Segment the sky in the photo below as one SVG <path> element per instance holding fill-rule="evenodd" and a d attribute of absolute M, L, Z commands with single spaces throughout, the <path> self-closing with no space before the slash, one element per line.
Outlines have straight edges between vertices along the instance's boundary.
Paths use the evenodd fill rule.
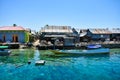
<path fill-rule="evenodd" d="M 120 0 L 0 0 L 0 27 L 5 26 L 12 26 L 13 24 L 17 24 L 18 26 L 22 26 L 25 28 L 29 28 L 33 30 L 39 31 L 40 29 L 46 25 L 66 26 L 70 26 L 73 28 L 85 29 L 90 28 L 120 28 Z"/>

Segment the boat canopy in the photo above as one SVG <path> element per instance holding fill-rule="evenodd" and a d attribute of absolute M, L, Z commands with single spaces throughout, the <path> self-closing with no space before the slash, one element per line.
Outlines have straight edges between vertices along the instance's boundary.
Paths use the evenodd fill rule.
<path fill-rule="evenodd" d="M 87 32 L 82 32 L 84 33 L 80 33 L 80 37 L 83 37 L 87 35 Z"/>
<path fill-rule="evenodd" d="M 89 49 L 93 49 L 100 48 L 103 47 L 99 44 L 95 45 L 97 44 L 91 44 L 86 47 Z"/>
<path fill-rule="evenodd" d="M 0 46 L 0 49 L 7 49 L 9 47 L 7 46 Z"/>

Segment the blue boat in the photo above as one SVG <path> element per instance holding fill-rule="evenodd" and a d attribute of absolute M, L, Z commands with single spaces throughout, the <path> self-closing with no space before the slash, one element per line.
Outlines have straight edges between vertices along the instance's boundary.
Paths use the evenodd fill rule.
<path fill-rule="evenodd" d="M 6 56 L 10 54 L 11 52 L 11 50 L 8 50 L 8 46 L 0 46 L 0 56 Z"/>
<path fill-rule="evenodd" d="M 87 46 L 87 49 L 85 50 L 50 50 L 56 54 L 66 54 L 79 55 L 85 55 L 98 54 L 106 54 L 110 53 L 110 49 L 108 48 L 103 48 L 99 45 L 92 46 L 94 45 L 90 46 L 91 45 Z"/>
<path fill-rule="evenodd" d="M 101 48 L 103 47 L 99 44 L 91 44 L 87 46 L 87 49 L 94 49 Z"/>

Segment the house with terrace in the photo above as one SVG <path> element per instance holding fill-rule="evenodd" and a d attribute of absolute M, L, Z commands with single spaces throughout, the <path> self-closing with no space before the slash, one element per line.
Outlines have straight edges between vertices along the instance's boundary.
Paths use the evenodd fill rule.
<path fill-rule="evenodd" d="M 112 35 L 111 33 L 111 41 L 120 41 L 120 28 L 113 28 L 111 31 Z"/>
<path fill-rule="evenodd" d="M 0 42 L 17 42 L 22 43 L 29 42 L 29 32 L 21 26 L 14 25 L 12 26 L 6 26 L 0 27 Z"/>
<path fill-rule="evenodd" d="M 112 34 L 111 31 L 110 31 L 107 29 L 87 29 L 85 30 L 81 30 L 80 32 L 80 36 L 82 41 L 88 41 L 86 42 L 93 41 L 103 41 L 110 40 L 110 35 Z"/>
<path fill-rule="evenodd" d="M 73 32 L 72 28 L 69 26 L 51 26 L 47 25 L 43 27 L 42 27 L 40 31 L 40 40 L 45 40 L 47 42 L 54 44 L 54 42 L 57 46 L 57 44 L 61 44 L 65 46 L 74 46 L 77 38 L 75 37 L 79 36 L 77 34 Z"/>

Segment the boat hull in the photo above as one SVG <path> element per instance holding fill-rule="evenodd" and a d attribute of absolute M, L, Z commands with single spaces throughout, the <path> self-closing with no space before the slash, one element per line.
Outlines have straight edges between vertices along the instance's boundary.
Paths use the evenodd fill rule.
<path fill-rule="evenodd" d="M 100 49 L 86 50 L 52 50 L 53 53 L 58 54 L 66 54 L 79 55 L 89 55 L 96 54 L 94 55 L 99 54 L 107 54 L 111 51 L 107 48 L 100 48 Z"/>
<path fill-rule="evenodd" d="M 2 50 L 4 51 L 0 50 L 0 56 L 6 56 L 10 55 L 11 51 L 12 50 Z"/>

